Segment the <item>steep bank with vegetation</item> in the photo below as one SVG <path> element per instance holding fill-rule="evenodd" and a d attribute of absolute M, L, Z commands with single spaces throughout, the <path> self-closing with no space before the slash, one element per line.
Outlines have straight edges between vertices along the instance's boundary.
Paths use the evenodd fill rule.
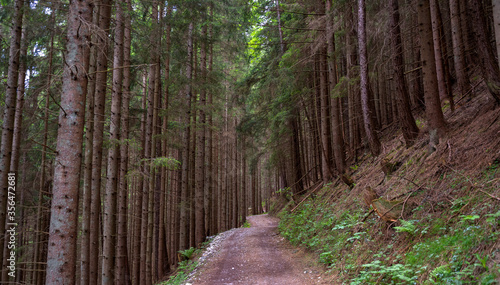
<path fill-rule="evenodd" d="M 455 112 L 445 111 L 445 116 L 450 125 L 448 135 L 441 139 L 434 152 L 430 153 L 427 145 L 428 137 L 422 133 L 413 147 L 406 148 L 402 141 L 402 135 L 391 126 L 383 132 L 382 138 L 384 149 L 381 155 L 375 158 L 366 153 L 348 172 L 356 185 L 351 189 L 337 179 L 313 193 L 295 196 L 287 202 L 287 191 L 273 198 L 272 212 L 281 217 L 280 232 L 294 244 L 304 246 L 317 253 L 320 262 L 324 263 L 340 284 L 493 284 L 500 282 L 500 113 L 490 98 L 480 89 L 476 98 L 459 98 L 459 107 Z M 370 205 L 366 205 L 367 187 L 371 187 L 381 198 Z M 389 163 L 395 165 L 390 173 L 385 173 L 383 167 Z M 383 203 L 385 199 L 396 203 Z M 391 210 L 385 216 L 385 210 Z"/>

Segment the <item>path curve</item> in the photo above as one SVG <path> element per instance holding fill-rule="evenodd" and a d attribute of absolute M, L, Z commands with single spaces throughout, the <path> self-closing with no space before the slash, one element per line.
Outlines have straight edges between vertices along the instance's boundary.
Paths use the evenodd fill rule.
<path fill-rule="evenodd" d="M 314 261 L 306 259 L 303 252 L 289 245 L 277 232 L 278 219 L 267 215 L 248 216 L 251 227 L 231 230 L 221 243 L 218 251 L 198 269 L 189 282 L 194 285 L 202 285 L 215 284 L 219 285 L 240 284 L 264 285 L 279 284 L 291 285 L 330 284 L 324 280 L 321 274 L 322 270 L 314 266 Z"/>

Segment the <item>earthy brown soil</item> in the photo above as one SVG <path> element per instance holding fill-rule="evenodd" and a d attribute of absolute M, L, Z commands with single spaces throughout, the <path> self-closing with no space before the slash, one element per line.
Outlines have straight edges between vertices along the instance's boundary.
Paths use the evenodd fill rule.
<path fill-rule="evenodd" d="M 278 219 L 267 215 L 260 215 L 247 217 L 252 227 L 232 230 L 231 234 L 224 239 L 218 252 L 200 268 L 190 282 L 195 285 L 210 284 L 250 284 L 254 285 L 267 284 L 303 285 L 312 284 L 332 284 L 325 280 L 322 274 L 323 270 L 319 267 L 303 251 L 293 247 L 277 234 Z"/>

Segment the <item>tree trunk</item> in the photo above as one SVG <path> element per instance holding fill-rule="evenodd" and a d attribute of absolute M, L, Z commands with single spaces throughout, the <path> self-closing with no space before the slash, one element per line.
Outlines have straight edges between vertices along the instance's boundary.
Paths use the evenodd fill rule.
<path fill-rule="evenodd" d="M 147 95 L 145 131 L 144 158 L 144 175 L 146 179 L 143 185 L 143 193 L 141 215 L 140 256 L 141 260 L 140 267 L 140 284 L 148 285 L 152 284 L 151 264 L 151 246 L 150 244 L 152 235 L 151 230 L 152 221 L 150 216 L 153 199 L 155 176 L 155 170 L 152 166 L 153 159 L 155 158 L 154 152 L 155 148 L 155 140 L 154 135 L 156 118 L 154 113 L 158 111 L 155 109 L 156 103 L 157 82 L 158 54 L 159 49 L 158 42 L 159 35 L 158 26 L 158 2 L 155 0 L 152 4 L 151 20 L 152 22 L 152 30 L 149 41 L 152 47 L 151 49 L 150 62 L 148 73 L 148 88 Z"/>
<path fill-rule="evenodd" d="M 164 214 L 171 208 L 167 194 L 170 192 L 170 196 L 172 195 L 173 189 L 167 190 L 169 169 L 162 169 L 161 199 L 160 203 L 159 226 L 160 226 L 159 233 L 159 243 L 158 254 L 159 258 L 158 263 L 158 272 L 160 277 L 162 276 L 170 270 L 169 262 L 168 243 L 169 239 L 168 230 L 167 230 L 170 225 L 168 215 Z M 166 114 L 169 106 L 170 64 L 171 36 L 171 29 L 172 5 L 168 5 L 166 19 L 167 23 L 166 30 L 166 40 L 165 71 L 165 92 L 162 108 Z M 161 142 L 161 155 L 165 157 L 168 155 L 167 139 L 163 139 Z M 162 132 L 168 132 L 167 128 L 168 122 L 168 116 L 164 115 L 162 119 Z M 166 223 L 166 227 L 162 226 Z"/>
<path fill-rule="evenodd" d="M 92 20 L 92 11 L 93 5 L 92 1 L 72 1 L 69 7 L 68 26 L 67 34 L 68 38 L 62 89 L 61 108 L 59 115 L 59 124 L 57 140 L 53 195 L 51 210 L 51 218 L 49 235 L 47 272 L 46 283 L 51 284 L 75 284 L 76 247 L 78 208 L 78 195 L 81 163 L 85 108 L 85 98 L 87 86 L 87 74 L 89 66 L 89 54 L 90 30 L 88 25 Z"/>
<path fill-rule="evenodd" d="M 100 242 L 99 238 L 100 226 L 101 198 L 101 186 L 103 146 L 105 111 L 107 84 L 108 48 L 109 43 L 108 34 L 110 24 L 112 0 L 101 0 L 99 20 L 99 28 L 100 36 L 98 36 L 97 49 L 96 85 L 94 107 L 94 130 L 92 148 L 93 146 L 92 156 L 93 154 L 92 165 L 92 181 L 91 190 L 92 194 L 91 209 L 90 246 L 90 261 L 95 261 L 90 263 L 90 274 L 89 284 L 96 284 L 98 280 L 100 266 L 98 261 L 100 258 Z"/>
<path fill-rule="evenodd" d="M 23 22 L 24 0 L 16 0 L 12 20 L 12 26 L 10 42 L 8 71 L 7 78 L 7 85 L 5 97 L 5 104 L 3 116 L 2 135 L 0 149 L 0 232 L 0 249 L 0 257 L 2 257 L 2 261 L 0 261 L 2 278 L 7 276 L 7 252 L 10 254 L 10 251 L 7 251 L 7 228 L 6 220 L 7 216 L 7 203 L 9 195 L 8 186 L 13 138 L 13 133 L 15 117 L 17 92 L 18 85 L 20 54 L 22 30 Z"/>
<path fill-rule="evenodd" d="M 82 216 L 81 229 L 82 233 L 81 242 L 80 285 L 88 285 L 90 281 L 90 263 L 91 265 L 90 253 L 91 243 L 90 234 L 92 226 L 91 224 L 92 186 L 92 170 L 93 148 L 94 118 L 94 102 L 96 82 L 96 56 L 98 51 L 96 45 L 92 45 L 90 52 L 90 57 L 88 81 L 85 135 L 85 150 L 83 188 Z M 94 0 L 93 25 L 98 26 L 99 22 L 99 13 L 100 5 L 98 0 Z M 97 35 L 93 34 L 92 37 L 92 42 L 97 41 Z"/>
<path fill-rule="evenodd" d="M 500 0 L 492 0 L 493 10 L 493 18 L 494 24 L 495 38 L 497 54 L 497 59 L 499 67 L 500 69 Z"/>
<path fill-rule="evenodd" d="M 189 232 L 188 228 L 189 222 L 189 213 L 187 207 L 189 192 L 189 160 L 191 148 L 190 149 L 191 139 L 190 131 L 191 109 L 191 96 L 192 98 L 191 89 L 192 69 L 193 47 L 193 33 L 194 25 L 191 21 L 188 28 L 187 59 L 186 74 L 188 82 L 185 87 L 185 102 L 186 102 L 183 121 L 185 129 L 183 133 L 183 147 L 181 164 L 182 162 L 181 195 L 181 210 L 180 214 L 179 245 L 179 249 L 183 250 L 186 249 L 189 243 Z"/>
<path fill-rule="evenodd" d="M 127 235 L 127 231 L 128 223 L 127 219 L 128 213 L 127 209 L 128 207 L 129 184 L 131 181 L 127 176 L 128 172 L 129 152 L 128 143 L 125 142 L 129 139 L 129 112 L 130 92 L 131 76 L 130 72 L 131 34 L 131 19 L 129 15 L 130 11 L 132 11 L 131 0 L 126 0 L 124 4 L 124 10 L 123 53 L 123 82 L 121 111 L 120 124 L 121 137 L 120 150 L 120 159 L 118 197 L 118 211 L 116 261 L 116 270 L 115 279 L 117 283 L 127 285 L 131 283 L 128 258 L 127 241 L 131 239 Z"/>
<path fill-rule="evenodd" d="M 347 77 L 349 81 L 348 87 L 348 114 L 349 136 L 349 142 L 352 155 L 353 158 L 357 159 L 357 151 L 361 144 L 360 127 L 358 116 L 360 101 L 359 86 L 357 80 L 356 66 L 358 66 L 355 39 L 355 24 L 354 17 L 352 13 L 352 6 L 348 5 L 346 16 L 346 30 L 347 28 L 346 39 Z"/>
<path fill-rule="evenodd" d="M 327 49 L 329 58 L 328 63 L 330 93 L 331 107 L 330 114 L 331 112 L 331 126 L 332 142 L 335 165 L 337 170 L 340 174 L 344 173 L 345 163 L 345 159 L 344 140 L 342 130 L 339 107 L 340 107 L 340 102 L 339 97 L 335 94 L 331 94 L 337 84 L 337 74 L 335 52 L 335 37 L 333 29 L 334 22 L 333 21 L 333 11 L 331 11 L 331 2 L 326 0 L 326 12 L 331 14 L 327 23 L 326 31 L 328 43 L 327 44 Z"/>
<path fill-rule="evenodd" d="M 319 64 L 320 94 L 319 92 L 320 100 L 320 117 L 321 139 L 321 157 L 322 173 L 323 181 L 325 184 L 332 178 L 332 174 L 330 160 L 331 155 L 330 140 L 330 117 L 329 110 L 330 108 L 329 103 L 328 82 L 326 70 L 327 70 L 326 61 L 324 54 L 319 56 Z M 321 49 L 321 52 L 324 53 L 324 49 Z"/>
<path fill-rule="evenodd" d="M 209 199 L 209 203 L 208 208 L 210 212 L 209 226 L 210 224 L 208 235 L 213 235 L 219 232 L 217 218 L 218 217 L 217 212 L 218 206 L 216 202 L 218 200 L 217 181 L 215 173 L 217 168 L 217 157 L 214 155 L 215 149 L 213 141 L 213 129 L 214 125 L 213 116 L 213 92 L 208 89 L 207 100 L 208 107 L 209 109 L 207 122 L 208 126 L 208 138 L 207 147 L 208 155 L 207 160 L 208 166 L 206 178 L 206 182 Z M 210 22 L 209 26 L 208 37 L 209 42 L 208 59 L 208 72 L 207 76 L 210 75 L 213 70 L 213 44 L 210 42 L 213 38 L 213 26 Z M 213 3 L 210 6 L 210 13 L 209 20 L 213 22 Z M 210 83 L 207 79 L 207 84 Z"/>
<path fill-rule="evenodd" d="M 375 131 L 375 123 L 373 119 L 373 115 L 374 111 L 369 102 L 371 100 L 369 97 L 369 88 L 368 69 L 366 33 L 365 0 L 358 0 L 358 38 L 360 61 L 360 81 L 361 97 L 363 118 L 366 134 L 371 152 L 374 157 L 379 155 L 381 151 L 381 145 L 376 132 Z"/>
<path fill-rule="evenodd" d="M 200 64 L 200 73 L 198 81 L 201 83 L 200 95 L 198 104 L 199 108 L 199 122 L 197 132 L 198 136 L 196 150 L 196 169 L 195 192 L 195 203 L 194 207 L 195 215 L 195 245 L 198 246 L 205 240 L 205 209 L 204 205 L 205 193 L 205 189 L 204 185 L 205 181 L 205 155 L 206 117 L 205 113 L 206 103 L 206 90 L 205 83 L 206 79 L 207 43 L 205 39 L 207 34 L 207 27 L 206 25 L 202 28 L 201 35 Z"/>
<path fill-rule="evenodd" d="M 456 78 L 457 78 L 457 91 L 459 96 L 462 96 L 467 93 L 468 88 L 470 84 L 466 69 L 464 53 L 464 39 L 462 38 L 463 32 L 460 28 L 460 17 L 459 0 L 450 0 L 450 13 L 452 34 L 453 54 Z"/>
<path fill-rule="evenodd" d="M 433 43 L 429 0 L 419 0 L 417 4 L 418 11 L 419 33 L 421 45 L 422 66 L 424 85 L 425 104 L 426 108 L 426 114 L 429 125 L 429 130 L 441 133 L 445 131 L 446 125 L 440 104 L 437 82 L 436 68 Z"/>
<path fill-rule="evenodd" d="M 404 76 L 403 48 L 402 46 L 400 24 L 400 18 L 398 0 L 392 0 L 391 2 L 392 14 L 390 24 L 391 37 L 393 57 L 394 81 L 397 90 L 396 99 L 399 111 L 398 113 L 404 139 L 407 147 L 410 147 L 414 142 L 418 135 L 419 130 L 415 122 L 415 120 L 411 112 L 408 90 Z"/>
<path fill-rule="evenodd" d="M 448 99 L 448 95 L 446 83 L 447 79 L 444 77 L 446 76 L 444 68 L 444 64 L 442 54 L 442 50 L 440 28 L 440 13 L 439 6 L 436 0 L 430 0 L 430 8 L 432 28 L 434 52 L 436 65 L 436 70 L 438 86 L 439 97 L 442 104 L 444 100 L 448 100 L 450 104 L 451 110 L 454 111 L 453 100 Z"/>
<path fill-rule="evenodd" d="M 12 146 L 12 152 L 10 164 L 10 172 L 15 173 L 19 173 L 19 169 L 18 169 L 20 157 L 21 136 L 22 130 L 23 113 L 25 89 L 26 67 L 27 45 L 25 27 L 22 30 L 20 57 L 17 94 L 15 115 L 13 135 Z M 19 248 L 17 255 L 18 259 L 24 258 L 22 244 L 25 231 L 22 226 L 23 224 L 23 213 L 24 207 L 20 207 L 19 211 L 17 214 L 18 229 L 20 230 L 17 247 Z M 22 265 L 20 263 L 17 271 L 16 282 L 19 282 L 20 278 L 22 275 Z M 3 280 L 7 280 L 8 272 L 4 270 Z M 19 205 L 24 205 L 22 200 L 18 200 Z M 9 258 L 9 254 L 5 254 L 5 258 Z M 21 186 L 18 189 L 22 187 L 18 180 L 17 185 Z M 20 196 L 24 195 L 24 191 L 22 191 Z"/>
<path fill-rule="evenodd" d="M 476 42 L 477 52 L 482 73 L 490 94 L 493 97 L 497 104 L 500 104 L 500 70 L 494 55 L 493 49 L 490 43 L 486 22 L 484 17 L 485 13 L 480 0 L 472 0 L 470 3 L 471 7 L 472 17 L 474 24 L 474 33 Z"/>
<path fill-rule="evenodd" d="M 283 34 L 281 24 L 281 15 L 280 4 L 279 0 L 276 0 L 277 22 L 278 20 L 278 29 L 280 41 L 281 54 L 284 54 L 285 50 L 285 45 L 283 41 Z"/>
<path fill-rule="evenodd" d="M 141 263 L 146 262 L 141 255 L 141 245 L 142 225 L 142 214 L 143 200 L 148 198 L 143 195 L 144 178 L 142 175 L 138 178 L 139 180 L 136 190 L 136 196 L 134 208 L 134 216 L 136 217 L 134 227 L 134 241 L 132 246 L 133 250 L 133 255 L 132 284 L 137 285 L 141 284 Z M 139 157 L 143 158 L 145 155 L 146 120 L 147 114 L 143 113 L 141 117 L 141 130 L 142 134 L 141 145 L 142 152 Z M 148 95 L 147 73 L 143 70 L 143 90 L 142 109 L 146 110 L 146 103 Z M 144 162 L 140 162 L 140 169 L 144 172 Z"/>
<path fill-rule="evenodd" d="M 102 284 L 115 284 L 114 278 L 116 239 L 116 221 L 118 176 L 119 172 L 118 166 L 120 160 L 119 155 L 120 125 L 123 73 L 123 55 L 124 33 L 124 15 L 121 2 L 116 2 L 116 22 L 114 38 L 114 49 L 112 90 L 109 141 L 111 142 L 108 157 L 104 210 L 103 233 L 102 278 Z"/>

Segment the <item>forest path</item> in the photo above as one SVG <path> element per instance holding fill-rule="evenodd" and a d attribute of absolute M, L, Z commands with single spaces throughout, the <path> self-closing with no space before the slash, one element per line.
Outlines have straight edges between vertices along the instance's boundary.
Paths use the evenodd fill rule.
<path fill-rule="evenodd" d="M 287 242 L 277 233 L 279 219 L 266 215 L 251 216 L 247 217 L 252 227 L 231 230 L 221 243 L 217 253 L 204 262 L 190 282 L 194 285 L 221 284 L 270 284 L 300 285 L 315 284 L 332 284 L 325 280 L 321 274 L 323 270 L 314 265 L 314 261 L 301 250 L 296 249 Z"/>

